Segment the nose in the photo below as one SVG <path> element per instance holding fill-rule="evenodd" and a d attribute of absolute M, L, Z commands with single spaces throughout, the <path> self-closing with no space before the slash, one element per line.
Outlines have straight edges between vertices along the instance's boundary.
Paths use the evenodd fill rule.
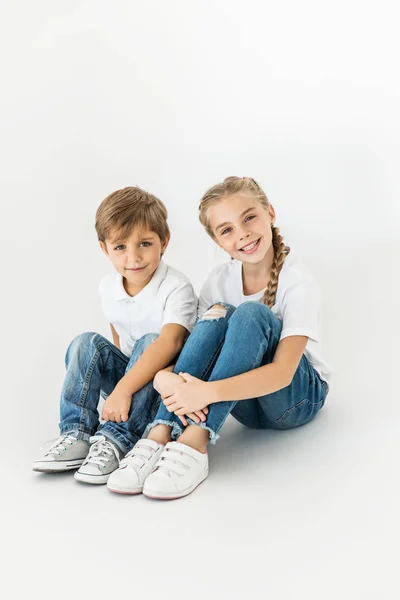
<path fill-rule="evenodd" d="M 240 230 L 239 234 L 239 238 L 240 240 L 241 241 L 246 238 L 249 237 L 250 234 L 251 233 L 244 230 Z"/>
<path fill-rule="evenodd" d="M 139 250 L 132 250 L 128 255 L 128 263 L 129 265 L 138 264 L 141 262 L 141 257 L 139 252 L 137 251 Z"/>

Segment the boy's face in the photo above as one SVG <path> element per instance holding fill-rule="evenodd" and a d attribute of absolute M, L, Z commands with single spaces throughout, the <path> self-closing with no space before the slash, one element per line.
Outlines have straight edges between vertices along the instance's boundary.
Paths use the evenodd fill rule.
<path fill-rule="evenodd" d="M 100 241 L 101 248 L 110 259 L 116 270 L 126 279 L 128 286 L 133 292 L 141 289 L 149 282 L 160 263 L 161 255 L 165 250 L 169 241 L 169 237 L 165 242 L 161 242 L 159 235 L 145 227 L 142 228 L 134 228 L 130 236 L 125 239 L 118 238 L 118 232 L 111 236 L 111 239 L 106 239 L 105 243 Z"/>

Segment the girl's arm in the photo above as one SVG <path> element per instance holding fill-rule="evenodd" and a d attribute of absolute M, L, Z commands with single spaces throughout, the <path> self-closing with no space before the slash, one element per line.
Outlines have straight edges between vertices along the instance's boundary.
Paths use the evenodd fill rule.
<path fill-rule="evenodd" d="M 223 401 L 242 400 L 259 397 L 273 393 L 290 385 L 301 359 L 308 340 L 308 336 L 288 336 L 280 341 L 275 352 L 273 362 L 242 374 L 224 380 L 209 382 L 210 390 L 212 393 L 209 403 L 213 403 Z"/>
<path fill-rule="evenodd" d="M 280 341 L 275 352 L 273 362 L 236 376 L 217 381 L 206 381 L 193 377 L 188 373 L 180 373 L 186 383 L 177 387 L 176 391 L 169 397 L 162 400 L 169 412 L 173 412 L 178 416 L 201 410 L 207 405 L 224 401 L 237 401 L 260 397 L 277 391 L 290 385 L 300 361 L 308 339 L 306 336 L 288 336 Z"/>

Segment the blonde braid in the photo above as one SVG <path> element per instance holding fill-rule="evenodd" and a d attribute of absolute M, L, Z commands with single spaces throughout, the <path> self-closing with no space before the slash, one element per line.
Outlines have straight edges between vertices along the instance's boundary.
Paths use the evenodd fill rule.
<path fill-rule="evenodd" d="M 271 277 L 266 290 L 261 301 L 270 308 L 274 306 L 276 299 L 276 295 L 278 284 L 279 275 L 285 261 L 286 257 L 290 252 L 290 248 L 284 244 L 283 237 L 280 235 L 278 227 L 272 225 L 272 242 L 274 250 L 274 256 L 273 263 L 271 267 Z"/>

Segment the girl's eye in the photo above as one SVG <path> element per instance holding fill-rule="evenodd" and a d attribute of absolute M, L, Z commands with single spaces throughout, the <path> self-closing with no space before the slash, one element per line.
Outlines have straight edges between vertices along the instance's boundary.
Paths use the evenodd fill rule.
<path fill-rule="evenodd" d="M 255 218 L 257 216 L 253 215 L 250 215 L 246 217 L 245 221 L 251 220 Z"/>
<path fill-rule="evenodd" d="M 117 251 L 119 250 L 124 249 L 125 249 L 125 246 L 124 245 L 120 245 L 118 246 L 117 246 L 113 249 Z"/>
<path fill-rule="evenodd" d="M 231 229 L 232 228 L 228 228 L 224 229 L 221 233 L 221 235 L 223 235 L 230 231 Z"/>
<path fill-rule="evenodd" d="M 151 246 L 152 244 L 149 242 L 142 242 L 141 241 L 140 246 L 147 247 Z"/>

